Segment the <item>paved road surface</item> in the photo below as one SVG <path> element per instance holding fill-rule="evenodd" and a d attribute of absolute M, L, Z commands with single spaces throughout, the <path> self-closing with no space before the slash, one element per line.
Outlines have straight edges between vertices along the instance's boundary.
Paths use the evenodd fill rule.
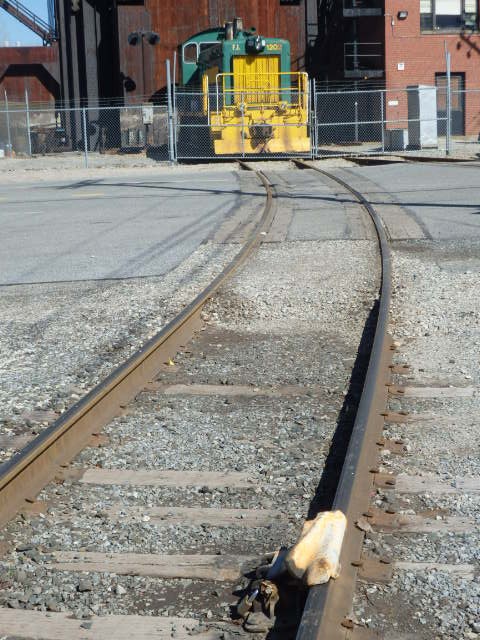
<path fill-rule="evenodd" d="M 136 175 L 65 182 L 0 186 L 0 220 L 3 242 L 0 254 L 0 284 L 139 277 L 166 273 L 177 265 L 214 232 L 221 220 L 238 206 L 240 200 L 238 176 L 230 167 L 224 169 L 217 167 L 200 172 L 195 169 L 141 176 Z M 456 164 L 406 164 L 356 167 L 345 170 L 344 177 L 355 178 L 356 186 L 388 217 L 393 229 L 397 204 L 411 215 L 410 237 L 454 240 L 463 238 L 480 240 L 480 167 Z M 277 171 L 274 163 L 267 163 L 278 193 L 291 196 L 291 211 L 283 214 L 285 231 L 289 239 L 363 238 L 367 231 L 361 224 L 352 199 L 342 195 L 343 212 L 338 207 L 338 200 L 330 182 L 327 188 L 320 178 L 313 192 L 311 179 L 294 169 Z M 402 239 L 403 229 L 393 239 Z"/>
<path fill-rule="evenodd" d="M 385 196 L 393 195 L 395 201 L 402 205 L 423 228 L 426 236 L 432 239 L 451 240 L 462 238 L 480 239 L 480 167 L 457 163 L 415 164 L 404 163 L 379 166 L 373 166 L 351 169 L 347 172 L 361 178 L 364 177 L 373 182 L 362 186 L 361 182 L 356 182 L 359 188 L 373 204 L 377 205 L 385 202 Z"/>
<path fill-rule="evenodd" d="M 0 226 L 2 230 L 2 250 L 0 254 L 0 284 L 137 277 L 163 274 L 176 266 L 198 247 L 238 203 L 240 197 L 237 174 L 230 170 L 204 171 L 200 173 L 193 171 L 152 177 L 151 173 L 143 179 L 138 176 L 74 181 L 0 186 Z"/>

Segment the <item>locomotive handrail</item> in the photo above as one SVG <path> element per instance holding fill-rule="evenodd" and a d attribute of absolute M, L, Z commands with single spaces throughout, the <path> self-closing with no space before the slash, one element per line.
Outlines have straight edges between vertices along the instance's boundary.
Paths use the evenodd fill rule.
<path fill-rule="evenodd" d="M 243 104 L 243 97 L 250 95 L 271 95 L 288 94 L 289 96 L 293 93 L 298 95 L 297 103 L 299 107 L 306 109 L 308 105 L 308 74 L 305 72 L 260 72 L 253 74 L 242 72 L 235 73 L 231 72 L 224 72 L 216 74 L 215 80 L 216 90 L 216 99 L 217 113 L 220 109 L 220 79 L 221 81 L 221 95 L 242 96 L 241 104 Z M 278 84 L 271 88 L 258 87 L 253 87 L 238 89 L 234 87 L 226 87 L 226 78 L 234 78 L 239 76 L 250 77 L 260 77 L 265 76 L 278 78 Z M 271 105 L 276 103 L 287 102 L 294 104 L 293 100 L 286 100 L 278 98 L 275 100 L 255 102 L 246 101 L 249 106 L 260 106 Z M 280 76 L 289 76 L 297 79 L 297 84 L 293 84 L 282 86 L 280 80 Z M 223 108 L 227 107 L 224 103 Z M 230 106 L 234 107 L 235 103 Z"/>
<path fill-rule="evenodd" d="M 205 73 L 202 78 L 203 102 L 203 110 L 204 114 L 208 116 L 207 121 L 210 126 L 210 111 L 209 88 L 209 82 L 208 77 Z"/>

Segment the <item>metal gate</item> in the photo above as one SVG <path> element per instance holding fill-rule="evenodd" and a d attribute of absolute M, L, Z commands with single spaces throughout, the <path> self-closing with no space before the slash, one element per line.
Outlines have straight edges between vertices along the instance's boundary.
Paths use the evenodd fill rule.
<path fill-rule="evenodd" d="M 313 132 L 313 156 L 320 157 L 339 155 L 348 155 L 372 152 L 383 152 L 385 148 L 384 130 L 385 126 L 385 103 L 384 90 L 349 90 L 333 91 L 317 90 L 313 80 L 312 128 Z"/>
<path fill-rule="evenodd" d="M 406 152 L 426 149 L 429 153 L 450 152 L 449 138 L 442 135 L 448 114 L 443 115 L 440 109 L 445 92 L 437 87 L 407 87 L 395 89 L 375 88 L 362 88 L 320 89 L 315 80 L 309 81 L 305 74 L 281 74 L 269 67 L 265 72 L 265 83 L 245 76 L 238 82 L 239 73 L 248 76 L 248 70 L 236 69 L 237 85 L 233 73 L 219 73 L 210 82 L 206 77 L 202 89 L 172 89 L 170 116 L 170 138 L 171 160 L 251 159 L 288 158 L 296 157 L 313 158 Z M 451 92 L 453 111 L 458 103 L 458 126 L 466 127 L 464 107 L 466 91 Z M 453 112 L 450 117 L 455 121 Z"/>
<path fill-rule="evenodd" d="M 451 115 L 451 135 L 465 135 L 465 73 L 452 73 L 450 81 L 451 97 L 450 103 Z M 435 82 L 438 89 L 437 107 L 437 111 L 439 122 L 439 135 L 446 135 L 447 103 L 447 77 L 445 73 L 435 73 Z"/>

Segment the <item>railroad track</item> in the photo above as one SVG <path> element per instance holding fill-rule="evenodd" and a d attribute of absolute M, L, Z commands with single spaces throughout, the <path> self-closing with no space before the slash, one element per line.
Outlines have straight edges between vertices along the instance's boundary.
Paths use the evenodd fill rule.
<path fill-rule="evenodd" d="M 341 572 L 337 579 L 310 589 L 296 640 L 308 640 L 327 638 L 334 640 L 346 637 L 348 630 L 353 630 L 354 626 L 351 617 L 351 611 L 357 575 L 370 561 L 362 556 L 363 542 L 365 528 L 360 525 L 368 516 L 378 460 L 378 444 L 382 439 L 391 372 L 393 343 L 388 333 L 388 326 L 391 295 L 391 266 L 389 246 L 383 225 L 375 209 L 357 190 L 335 175 L 316 169 L 339 184 L 354 196 L 368 212 L 374 224 L 378 239 L 381 258 L 381 285 L 378 304 L 375 333 L 363 390 L 331 510 L 341 510 L 347 517 L 347 528 L 340 558 Z"/>
<path fill-rule="evenodd" d="M 228 330 L 202 326 L 201 314 L 206 304 L 269 234 L 274 216 L 272 185 L 263 173 L 256 172 L 266 191 L 265 209 L 257 226 L 234 260 L 194 301 L 139 351 L 0 469 L 0 523 L 4 526 L 20 511 L 27 513 L 25 529 L 21 519 L 10 525 L 4 543 L 8 550 L 9 539 L 25 538 L 13 552 L 25 563 L 26 571 L 14 567 L 16 583 L 34 577 L 36 592 L 47 575 L 47 592 L 62 593 L 63 601 L 53 596 L 46 602 L 38 592 L 11 599 L 9 608 L 0 609 L 0 631 L 16 637 L 60 638 L 107 637 L 115 631 L 116 637 L 197 637 L 212 640 L 246 635 L 235 615 L 235 604 L 253 587 L 249 580 L 261 564 L 269 563 L 280 539 L 291 541 L 301 529 L 301 516 L 313 496 L 293 490 L 300 477 L 309 491 L 321 472 L 321 458 L 316 466 L 307 456 L 323 453 L 334 434 L 306 422 L 316 403 L 326 402 L 323 385 L 312 383 L 314 376 L 293 384 L 262 384 L 262 375 L 255 381 L 254 362 L 241 362 L 241 351 L 249 348 Z M 368 510 L 385 408 L 392 346 L 386 332 L 390 293 L 389 254 L 383 228 L 373 208 L 359 194 L 335 176 L 322 172 L 329 181 L 335 180 L 358 200 L 375 224 L 382 261 L 381 289 L 376 314 L 376 330 L 363 390 L 331 509 L 339 509 L 347 515 L 348 525 L 341 556 L 342 570 L 338 579 L 308 590 L 281 583 L 274 629 L 257 628 L 261 638 L 343 638 L 353 626 L 349 617 L 356 576 L 366 561 L 361 559 L 363 531 L 358 525 Z M 295 459 L 291 480 L 275 473 L 275 458 L 287 461 L 297 450 L 285 446 L 285 439 L 296 439 L 302 455 Z M 87 595 L 105 588 L 111 616 L 101 617 L 102 608 Z M 272 348 L 285 349 L 291 359 L 292 344 L 281 347 L 278 341 L 264 344 L 259 351 L 266 360 Z M 239 464 L 232 457 L 232 445 L 221 430 L 232 428 Z M 214 368 L 199 366 L 207 350 L 213 353 Z M 57 549 L 54 544 L 76 540 L 74 550 Z M 60 522 L 60 530 L 50 538 L 48 521 Z M 156 410 L 162 437 L 149 425 Z M 189 445 L 205 455 L 211 447 L 211 460 L 192 455 Z M 226 366 L 232 358 L 238 358 L 240 375 Z M 331 401 L 330 411 L 340 410 L 340 394 Z M 178 545 L 164 534 L 165 528 L 174 530 Z M 170 416 L 177 411 L 189 417 L 183 422 Z M 163 583 L 159 593 L 152 591 L 155 578 Z M 104 447 L 88 448 L 69 464 L 93 440 Z M 203 432 L 187 420 L 207 423 Z M 295 338 L 293 344 L 307 350 L 306 342 Z M 191 527 L 198 532 L 196 540 L 184 531 Z M 165 603 L 163 607 L 151 607 L 155 597 Z M 175 549 L 175 553 L 158 553 L 158 547 Z M 173 447 L 183 437 L 177 458 Z M 28 512 L 38 516 L 31 528 Z M 236 419 L 232 402 L 242 409 Z M 121 581 L 120 576 L 132 576 L 133 583 Z M 78 599 L 75 618 L 68 615 Z M 114 599 L 123 598 L 126 603 L 119 607 Z M 260 424 L 268 436 L 257 433 Z M 101 429 L 112 421 L 103 437 Z M 185 347 L 195 333 L 191 348 Z M 35 544 L 27 539 L 34 532 Z M 129 551 L 140 546 L 142 553 Z M 113 453 L 118 445 L 122 455 Z"/>
<path fill-rule="evenodd" d="M 2 467 L 0 479 L 0 526 L 5 524 L 20 509 L 24 502 L 36 495 L 55 475 L 59 467 L 69 462 L 120 410 L 127 403 L 136 395 L 155 374 L 177 351 L 180 345 L 187 341 L 198 326 L 200 313 L 208 300 L 244 262 L 261 239 L 261 235 L 272 221 L 272 195 L 270 186 L 262 173 L 257 172 L 266 192 L 266 201 L 263 214 L 258 224 L 240 251 L 215 279 L 179 314 L 129 359 L 36 438 Z"/>

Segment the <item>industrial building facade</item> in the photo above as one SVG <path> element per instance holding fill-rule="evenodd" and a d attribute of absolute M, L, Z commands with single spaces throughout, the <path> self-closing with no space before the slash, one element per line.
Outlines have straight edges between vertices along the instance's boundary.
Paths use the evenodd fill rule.
<path fill-rule="evenodd" d="M 361 90 L 376 87 L 387 89 L 389 98 L 385 105 L 385 120 L 399 121 L 407 117 L 406 100 L 399 89 L 420 85 L 439 88 L 437 105 L 439 117 L 445 117 L 446 50 L 451 54 L 452 119 L 452 135 L 474 135 L 480 132 L 480 94 L 473 90 L 480 89 L 480 39 L 478 15 L 478 0 L 365 0 L 344 0 L 340 2 L 320 0 L 318 9 L 319 19 L 318 43 L 312 73 L 331 88 L 350 85 Z"/>
<path fill-rule="evenodd" d="M 0 47 L 0 101 L 6 94 L 12 103 L 25 101 L 25 92 L 37 102 L 46 103 L 53 103 L 60 98 L 60 81 L 58 51 L 56 46 L 46 47 Z"/>
<path fill-rule="evenodd" d="M 324 98 L 326 108 L 317 115 L 332 124 L 344 108 L 344 121 L 371 120 L 377 124 L 361 129 L 359 138 L 371 136 L 371 129 L 405 129 L 409 114 L 407 87 L 423 86 L 436 88 L 436 112 L 440 136 L 444 133 L 446 114 L 446 50 L 451 54 L 451 133 L 455 135 L 478 136 L 480 131 L 480 44 L 478 0 L 310 0 L 199 0 L 195 3 L 178 0 L 55 0 L 56 37 L 45 35 L 48 47 L 0 48 L 0 92 L 6 91 L 12 101 L 22 101 L 27 88 L 31 103 L 41 102 L 69 107 L 88 106 L 92 109 L 105 104 L 132 105 L 150 101 L 159 104 L 165 102 L 166 69 L 165 62 L 181 55 L 181 44 L 196 32 L 242 17 L 245 27 L 253 26 L 263 35 L 288 39 L 291 44 L 293 70 L 306 70 L 317 82 L 317 89 L 327 92 L 344 91 L 343 102 L 333 98 Z M 382 90 L 384 95 L 365 95 L 359 100 L 352 94 L 366 90 Z M 92 120 L 100 120 L 100 115 L 90 112 Z M 174 73 L 178 83 L 178 66 Z"/>
<path fill-rule="evenodd" d="M 154 99 L 163 92 L 166 82 L 165 63 L 167 59 L 172 61 L 181 44 L 192 35 L 205 29 L 221 25 L 241 15 L 246 26 L 255 26 L 258 32 L 266 36 L 283 37 L 291 41 L 293 68 L 305 69 L 307 65 L 307 10 L 309 6 L 316 7 L 316 0 L 265 0 L 261 3 L 254 0 L 199 0 L 195 3 L 178 0 L 57 0 L 57 17 L 60 39 L 60 53 L 64 99 L 75 102 L 87 100 L 91 103 L 100 99 L 121 98 L 128 104 L 145 98 Z M 144 35 L 152 33 L 159 35 L 158 43 Z M 129 36 L 140 33 L 140 39 L 134 40 Z M 315 14 L 312 19 L 315 25 Z"/>
<path fill-rule="evenodd" d="M 418 83 L 435 84 L 444 68 L 444 46 L 449 46 L 457 87 L 480 86 L 480 36 L 478 30 L 478 0 L 379 0 L 199 0 L 195 3 L 175 0 L 56 0 L 55 11 L 59 43 L 53 43 L 48 54 L 40 54 L 36 47 L 22 48 L 16 53 L 2 49 L 0 72 L 4 74 L 8 65 L 53 63 L 58 46 L 62 75 L 63 99 L 103 99 L 114 97 L 152 96 L 165 86 L 165 60 L 172 60 L 180 45 L 193 34 L 241 16 L 246 27 L 254 26 L 263 35 L 288 39 L 291 44 L 293 70 L 306 70 L 315 78 L 331 81 L 383 82 L 385 87 L 398 87 Z M 153 32 L 160 36 L 158 44 L 152 45 L 145 40 L 144 47 L 128 44 L 131 32 Z M 17 62 L 23 51 L 24 62 Z"/>
<path fill-rule="evenodd" d="M 1 47 L 0 74 L 0 89 L 6 89 L 13 100 L 20 100 L 28 87 L 32 102 L 61 101 L 65 104 L 87 104 L 120 99 L 126 103 L 153 98 L 164 90 L 166 82 L 165 63 L 168 58 L 172 61 L 181 44 L 193 34 L 241 16 L 246 26 L 254 26 L 262 35 L 287 38 L 291 44 L 293 69 L 304 70 L 308 65 L 308 36 L 313 43 L 316 37 L 316 0 L 265 0 L 261 3 L 254 0 L 199 0 L 195 3 L 176 0 L 56 0 L 55 9 L 57 38 L 42 52 L 41 47 Z M 132 33 L 149 33 L 158 33 L 159 41 L 155 44 L 143 37 L 139 46 L 133 46 L 129 37 Z M 39 68 L 45 63 L 60 87 L 56 88 Z M 24 24 L 28 24 L 29 14 L 25 6 Z M 16 77 L 18 81 L 5 81 L 3 76 Z M 12 3 L 0 3 L 0 9 L 11 7 Z M 57 72 L 53 71 L 52 64 L 57 64 Z M 20 67 L 19 57 L 24 57 Z M 24 18 L 19 11 L 17 17 Z"/>

